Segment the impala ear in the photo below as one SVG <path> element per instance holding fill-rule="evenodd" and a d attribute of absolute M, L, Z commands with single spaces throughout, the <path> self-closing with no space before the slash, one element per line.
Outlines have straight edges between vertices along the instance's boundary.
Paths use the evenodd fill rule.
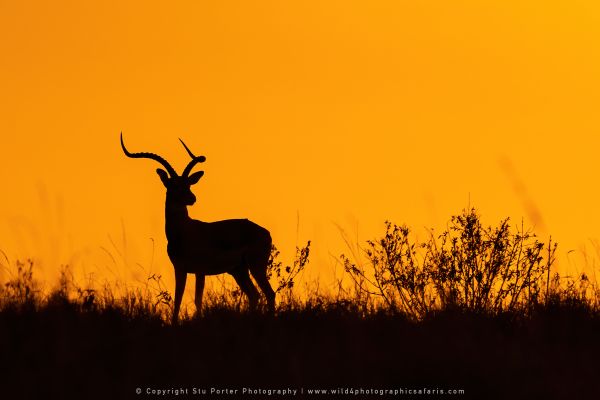
<path fill-rule="evenodd" d="M 198 171 L 189 176 L 188 180 L 190 184 L 191 185 L 196 184 L 203 175 L 204 173 L 204 171 Z"/>
<path fill-rule="evenodd" d="M 162 169 L 157 169 L 156 171 L 165 187 L 167 187 L 169 181 L 169 177 L 167 173 L 167 172 Z"/>

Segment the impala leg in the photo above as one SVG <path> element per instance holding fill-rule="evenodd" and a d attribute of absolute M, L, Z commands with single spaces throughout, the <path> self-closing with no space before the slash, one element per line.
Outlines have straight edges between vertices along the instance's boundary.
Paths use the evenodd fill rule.
<path fill-rule="evenodd" d="M 187 273 L 183 271 L 177 271 L 176 269 L 175 274 L 175 281 L 176 279 L 175 292 L 174 307 L 172 319 L 173 324 L 177 323 L 181 304 L 182 299 L 185 287 L 187 277 Z"/>
<path fill-rule="evenodd" d="M 268 311 L 272 314 L 275 310 L 275 300 L 276 294 L 274 290 L 273 290 L 267 277 L 267 269 L 270 256 L 271 243 L 270 238 L 267 243 L 259 249 L 258 249 L 253 253 L 249 255 L 248 261 L 250 272 L 266 298 Z"/>
<path fill-rule="evenodd" d="M 265 296 L 267 301 L 267 307 L 269 312 L 273 313 L 275 309 L 275 298 L 276 294 L 272 288 L 266 274 L 266 270 L 260 269 L 261 270 L 251 271 L 252 275 Z"/>
<path fill-rule="evenodd" d="M 205 282 L 205 275 L 200 274 L 196 274 L 196 290 L 195 295 L 196 315 L 198 315 L 199 316 L 201 312 L 203 293 Z"/>
<path fill-rule="evenodd" d="M 249 301 L 249 307 L 251 311 L 255 310 L 258 302 L 259 294 L 258 290 L 255 287 L 250 278 L 248 270 L 244 268 L 232 273 L 233 276 L 240 288 L 246 295 Z"/>

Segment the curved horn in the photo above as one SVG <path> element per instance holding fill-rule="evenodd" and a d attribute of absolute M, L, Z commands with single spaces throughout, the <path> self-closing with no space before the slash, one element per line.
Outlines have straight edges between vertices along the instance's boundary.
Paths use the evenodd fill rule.
<path fill-rule="evenodd" d="M 206 157 L 202 156 L 195 156 L 192 152 L 183 141 L 182 139 L 179 139 L 188 153 L 192 159 L 190 162 L 186 167 L 182 174 L 182 177 L 187 177 L 193 168 L 197 163 L 201 163 L 206 161 Z"/>
<path fill-rule="evenodd" d="M 163 158 L 153 153 L 144 152 L 134 153 L 130 153 L 126 148 L 124 144 L 122 132 L 120 138 L 122 148 L 126 156 L 132 158 L 146 158 L 154 160 L 160 163 L 168 172 L 171 178 L 177 176 L 177 174 L 173 167 Z"/>

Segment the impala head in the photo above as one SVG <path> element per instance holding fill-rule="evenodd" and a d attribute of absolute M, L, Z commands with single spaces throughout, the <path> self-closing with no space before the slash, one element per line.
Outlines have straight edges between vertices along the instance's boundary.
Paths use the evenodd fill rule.
<path fill-rule="evenodd" d="M 203 156 L 195 156 L 182 140 L 179 139 L 192 159 L 184 170 L 180 177 L 171 165 L 163 158 L 153 153 L 142 152 L 138 153 L 132 153 L 128 151 L 124 144 L 121 132 L 121 145 L 125 155 L 131 158 L 145 158 L 154 160 L 160 163 L 165 169 L 158 168 L 156 171 L 167 190 L 167 200 L 180 205 L 193 205 L 197 199 L 191 191 L 191 186 L 197 183 L 204 173 L 204 171 L 199 171 L 189 175 L 195 164 L 204 162 L 207 159 Z"/>

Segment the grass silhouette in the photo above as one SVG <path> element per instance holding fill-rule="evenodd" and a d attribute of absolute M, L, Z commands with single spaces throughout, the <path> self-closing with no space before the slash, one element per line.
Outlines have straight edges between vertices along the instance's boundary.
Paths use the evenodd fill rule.
<path fill-rule="evenodd" d="M 0 288 L 0 351 L 2 398 L 147 398 L 146 389 L 187 388 L 192 398 L 192 388 L 302 388 L 306 398 L 310 389 L 365 388 L 408 390 L 425 388 L 465 390 L 465 398 L 594 398 L 600 390 L 594 385 L 600 353 L 599 288 L 585 276 L 562 278 L 553 269 L 556 244 L 542 244 L 534 235 L 503 221 L 496 227 L 484 227 L 474 209 L 453 217 L 447 231 L 422 243 L 413 242 L 408 228 L 387 223 L 383 237 L 358 246 L 358 252 L 340 258 L 350 279 L 333 295 L 295 293 L 294 279 L 308 264 L 310 243 L 297 249 L 295 260 L 288 267 L 279 262 L 277 248 L 273 248 L 269 272 L 279 291 L 276 315 L 259 311 L 250 313 L 239 288 L 208 292 L 201 316 L 193 317 L 185 311 L 180 324 L 170 324 L 173 300 L 158 275 L 149 275 L 147 286 L 121 293 L 110 287 L 79 287 L 65 270 L 55 288 L 45 293 L 35 279 L 33 262 L 16 263 L 12 277 Z M 136 396 L 136 387 L 144 391 Z"/>

